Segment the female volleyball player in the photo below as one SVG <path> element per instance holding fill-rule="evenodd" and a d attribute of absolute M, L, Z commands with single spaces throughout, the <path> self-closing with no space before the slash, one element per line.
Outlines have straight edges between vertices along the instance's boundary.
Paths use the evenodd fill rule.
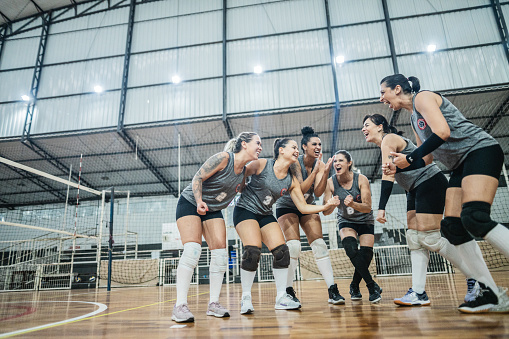
<path fill-rule="evenodd" d="M 465 301 L 472 301 L 477 295 L 479 286 L 471 276 L 468 266 L 463 262 L 456 248 L 448 240 L 441 236 L 440 225 L 444 209 L 447 184 L 447 180 L 436 164 L 432 162 L 432 155 L 427 155 L 424 160 L 428 165 L 419 169 L 404 171 L 389 175 L 383 174 L 382 179 L 378 214 L 376 220 L 384 224 L 387 220 L 385 211 L 395 179 L 398 183 L 407 193 L 407 220 L 408 230 L 406 234 L 408 246 L 410 250 L 412 267 L 412 286 L 404 297 L 394 299 L 395 304 L 407 306 L 429 305 L 430 301 L 425 291 L 426 276 L 429 257 L 429 251 L 437 252 L 448 260 L 466 275 L 468 288 Z M 385 117 L 379 114 L 364 116 L 362 130 L 366 141 L 374 144 L 381 148 L 383 163 L 391 162 L 390 151 L 408 155 L 417 148 L 410 140 L 402 136 L 400 132 L 388 123 Z"/>
<path fill-rule="evenodd" d="M 237 232 L 241 239 L 244 247 L 241 265 L 241 280 L 242 288 L 241 315 L 254 312 L 251 295 L 251 289 L 261 253 L 262 241 L 273 254 L 273 273 L 275 280 L 277 292 L 275 310 L 297 309 L 302 305 L 286 293 L 286 284 L 290 259 L 290 253 L 283 234 L 279 225 L 273 215 L 272 205 L 288 191 L 300 213 L 308 214 L 318 213 L 339 203 L 336 197 L 327 202 L 325 206 L 308 205 L 301 191 L 300 185 L 295 176 L 291 174 L 290 166 L 298 161 L 299 151 L 297 144 L 293 139 L 275 139 L 274 146 L 274 158 L 254 161 L 247 165 L 246 175 L 251 177 L 250 181 L 246 186 L 241 195 L 234 210 L 233 219 Z"/>
<path fill-rule="evenodd" d="M 318 214 L 301 214 L 287 193 L 276 202 L 276 214 L 278 222 L 282 229 L 290 252 L 290 264 L 288 270 L 287 286 L 286 291 L 297 301 L 293 285 L 293 280 L 301 251 L 299 223 L 305 233 L 314 255 L 318 267 L 328 288 L 328 302 L 334 304 L 343 304 L 345 300 L 340 294 L 334 280 L 333 272 L 326 243 L 323 239 L 321 220 Z M 299 155 L 295 173 L 301 185 L 301 189 L 308 204 L 314 204 L 314 198 L 322 195 L 325 189 L 329 172 L 332 162 L 332 157 L 325 165 L 321 160 L 321 140 L 311 127 L 304 127 L 301 131 L 303 136 L 301 142 L 301 148 L 305 154 Z"/>
<path fill-rule="evenodd" d="M 178 201 L 176 215 L 177 224 L 184 248 L 177 270 L 177 300 L 173 309 L 172 320 L 179 322 L 194 322 L 194 317 L 187 306 L 187 295 L 194 270 L 197 265 L 201 252 L 202 234 L 211 250 L 210 275 L 210 298 L 207 315 L 218 317 L 229 317 L 229 312 L 218 301 L 222 285 L 223 277 L 227 267 L 228 257 L 226 249 L 226 228 L 221 210 L 227 206 L 242 187 L 245 180 L 246 164 L 251 161 L 256 160 L 262 149 L 260 136 L 253 132 L 244 132 L 228 142 L 224 152 L 217 153 L 206 161 L 195 175 L 191 184 L 184 189 Z"/>
<path fill-rule="evenodd" d="M 459 310 L 466 313 L 483 312 L 500 312 L 509 310 L 509 299 L 503 290 L 498 288 L 484 262 L 479 247 L 471 235 L 483 238 L 509 258 L 509 229 L 491 219 L 490 210 L 495 195 L 504 158 L 503 152 L 497 141 L 479 127 L 468 121 L 454 105 L 439 93 L 428 91 L 420 91 L 419 79 L 415 77 L 407 78 L 399 73 L 384 78 L 380 83 L 381 95 L 380 100 L 394 110 L 403 108 L 411 113 L 411 124 L 417 136 L 417 148 L 409 154 L 394 153 L 394 162 L 399 169 L 425 167 L 424 157 L 431 153 L 439 161 L 452 171 L 446 195 L 445 216 L 441 224 L 442 232 L 449 242 L 457 246 L 463 260 L 469 265 L 470 271 L 482 288 L 478 297 L 459 306 Z M 384 168 L 389 169 L 391 164 L 386 164 Z"/>
<path fill-rule="evenodd" d="M 337 209 L 338 226 L 342 243 L 346 253 L 356 269 L 350 287 L 351 300 L 362 300 L 359 285 L 363 278 L 369 291 L 369 301 L 375 303 L 381 300 L 381 289 L 373 279 L 369 271 L 369 265 L 373 256 L 374 234 L 374 219 L 371 207 L 371 194 L 369 182 L 366 176 L 352 171 L 353 163 L 350 153 L 344 150 L 339 150 L 334 157 L 334 166 L 336 173 L 328 179 L 324 197 L 324 202 L 334 195 L 338 197 L 341 202 Z M 326 215 L 333 213 L 334 208 L 329 208 L 322 213 Z M 360 243 L 360 251 L 358 247 L 357 238 Z"/>

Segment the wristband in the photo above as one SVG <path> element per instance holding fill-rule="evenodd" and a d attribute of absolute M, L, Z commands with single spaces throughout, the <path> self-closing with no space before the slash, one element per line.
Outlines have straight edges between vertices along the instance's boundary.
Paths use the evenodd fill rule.
<path fill-rule="evenodd" d="M 379 203 L 379 209 L 381 210 L 385 210 L 386 206 L 387 203 L 391 194 L 394 183 L 394 182 L 387 180 L 382 180 L 381 189 L 381 191 Z"/>

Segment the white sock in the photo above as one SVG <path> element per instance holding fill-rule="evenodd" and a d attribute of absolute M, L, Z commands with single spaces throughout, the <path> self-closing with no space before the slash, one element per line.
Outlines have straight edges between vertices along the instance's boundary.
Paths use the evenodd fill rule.
<path fill-rule="evenodd" d="M 471 272 L 467 264 L 463 261 L 461 256 L 457 248 L 449 242 L 446 238 L 442 237 L 442 242 L 444 245 L 438 253 L 450 262 L 464 274 L 466 278 L 472 278 Z"/>
<path fill-rule="evenodd" d="M 273 268 L 273 275 L 275 280 L 277 293 L 276 300 L 276 301 L 280 298 L 286 294 L 286 284 L 288 272 L 288 268 L 279 268 L 277 269 Z"/>
<path fill-rule="evenodd" d="M 286 287 L 292 287 L 295 275 L 295 273 L 298 263 L 298 259 L 290 258 L 290 263 L 288 269 L 287 280 Z"/>
<path fill-rule="evenodd" d="M 176 305 L 178 306 L 182 304 L 187 303 L 187 298 L 188 292 L 190 285 L 191 280 L 194 273 L 194 269 L 192 269 L 179 263 L 177 270 L 177 281 L 176 285 L 177 291 L 177 298 Z"/>
<path fill-rule="evenodd" d="M 223 278 L 227 268 L 227 263 L 228 259 L 225 247 L 220 249 L 211 250 L 211 259 L 209 269 L 209 280 L 210 296 L 209 303 L 218 302 L 223 282 Z"/>
<path fill-rule="evenodd" d="M 491 288 L 494 293 L 499 290 L 491 275 L 482 255 L 482 253 L 479 246 L 475 240 L 468 241 L 469 242 L 456 246 L 460 255 L 469 268 L 473 278 Z"/>
<path fill-rule="evenodd" d="M 242 296 L 248 295 L 251 296 L 251 291 L 254 280 L 255 274 L 256 276 L 256 271 L 247 271 L 241 268 L 241 277 L 242 293 L 243 291 Z"/>
<path fill-rule="evenodd" d="M 503 253 L 506 258 L 509 258 L 509 229 L 503 225 L 499 224 L 489 232 L 488 232 L 484 238 L 487 241 L 502 253 Z"/>
<path fill-rule="evenodd" d="M 320 272 L 324 279 L 326 284 L 327 284 L 327 288 L 334 284 L 334 279 L 333 272 L 331 264 L 331 261 L 329 256 L 315 260 Z"/>
<path fill-rule="evenodd" d="M 410 250 L 411 257 L 412 269 L 412 289 L 417 293 L 422 294 L 425 290 L 426 278 L 427 268 L 429 260 L 429 250 L 423 248 L 416 250 Z"/>

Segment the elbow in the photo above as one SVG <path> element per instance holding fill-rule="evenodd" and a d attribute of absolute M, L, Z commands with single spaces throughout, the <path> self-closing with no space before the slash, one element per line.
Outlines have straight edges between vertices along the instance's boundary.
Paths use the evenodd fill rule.
<path fill-rule="evenodd" d="M 450 130 L 448 129 L 444 130 L 441 130 L 436 133 L 442 140 L 447 141 L 450 136 Z"/>

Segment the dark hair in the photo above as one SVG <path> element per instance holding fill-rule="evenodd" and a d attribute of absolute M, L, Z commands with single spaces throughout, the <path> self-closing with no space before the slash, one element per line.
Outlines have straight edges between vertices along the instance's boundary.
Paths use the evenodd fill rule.
<path fill-rule="evenodd" d="M 274 157 L 273 155 L 274 160 L 277 160 L 279 155 L 279 148 L 282 147 L 284 148 L 292 139 L 286 138 L 276 138 L 274 142 Z"/>
<path fill-rule="evenodd" d="M 363 124 L 367 119 L 369 119 L 376 125 L 382 125 L 383 131 L 385 133 L 394 133 L 399 135 L 403 135 L 403 131 L 399 131 L 393 126 L 388 123 L 386 118 L 383 115 L 379 114 L 375 114 L 371 115 L 366 115 L 363 120 Z"/>
<path fill-rule="evenodd" d="M 415 93 L 419 92 L 420 88 L 420 82 L 418 78 L 413 76 L 408 77 L 408 78 L 401 74 L 396 74 L 384 77 L 379 84 L 385 84 L 385 86 L 394 89 L 397 85 L 401 86 L 403 92 L 408 94 Z"/>
<path fill-rule="evenodd" d="M 229 152 L 238 153 L 242 148 L 242 141 L 249 143 L 252 139 L 258 133 L 252 132 L 242 132 L 235 138 L 229 140 L 225 146 L 224 149 L 225 152 Z"/>
<path fill-rule="evenodd" d="M 319 138 L 317 134 L 314 131 L 312 127 L 306 126 L 301 129 L 301 132 L 303 136 L 301 140 L 301 147 L 304 152 L 304 147 L 303 149 L 302 145 L 307 145 L 307 144 L 312 137 L 316 137 Z"/>
<path fill-rule="evenodd" d="M 345 156 L 345 157 L 348 162 L 352 162 L 352 165 L 349 166 L 349 171 L 352 171 L 353 163 L 351 155 L 348 151 L 344 150 L 340 150 L 336 152 L 335 155 L 341 154 Z"/>

